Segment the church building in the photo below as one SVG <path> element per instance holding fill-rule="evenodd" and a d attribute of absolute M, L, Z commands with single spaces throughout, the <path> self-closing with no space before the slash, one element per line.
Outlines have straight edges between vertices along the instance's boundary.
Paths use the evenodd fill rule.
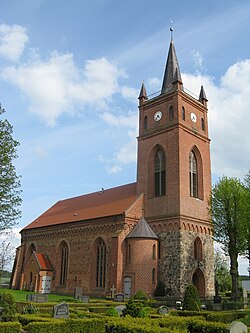
<path fill-rule="evenodd" d="M 208 201 L 211 191 L 210 140 L 208 135 L 207 100 L 203 85 L 200 90 L 199 98 L 194 98 L 184 88 L 172 37 L 171 39 L 161 91 L 153 96 L 148 96 L 143 82 L 139 96 L 139 125 L 137 171 L 137 181 L 133 183 L 80 196 L 59 201 L 21 231 L 21 244 L 17 249 L 12 277 L 11 288 L 27 290 L 43 293 L 53 292 L 63 294 L 73 294 L 76 287 L 82 288 L 84 294 L 92 296 L 108 296 L 111 289 L 130 297 L 140 289 L 152 296 L 159 280 L 166 284 L 166 295 L 182 298 L 187 286 L 192 283 L 196 286 L 201 297 L 211 297 L 214 293 L 214 269 L 212 227 L 208 211 Z"/>

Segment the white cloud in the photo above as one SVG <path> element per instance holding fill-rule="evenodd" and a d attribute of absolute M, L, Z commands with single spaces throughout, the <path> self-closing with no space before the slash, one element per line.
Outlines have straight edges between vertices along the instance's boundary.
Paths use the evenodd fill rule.
<path fill-rule="evenodd" d="M 27 34 L 27 30 L 23 27 L 19 25 L 15 25 L 9 26 L 10 25 L 1 24 L 0 27 L 0 56 L 2 56 L 7 59 L 15 62 L 18 61 L 24 50 L 25 46 L 27 43 L 29 39 Z"/>
<path fill-rule="evenodd" d="M 121 86 L 121 93 L 124 98 L 135 103 L 137 103 L 137 99 L 139 94 L 138 90 L 132 87 L 127 86 L 123 86 L 122 88 Z"/>
<path fill-rule="evenodd" d="M 203 68 L 203 62 L 204 60 L 202 56 L 199 51 L 195 50 L 194 51 L 193 49 L 192 54 L 193 61 L 197 71 L 201 71 Z"/>
<path fill-rule="evenodd" d="M 161 85 L 162 83 L 160 79 L 156 77 L 152 77 L 148 79 L 147 80 L 146 88 L 149 87 L 150 91 L 154 92 L 153 93 L 161 89 Z"/>
<path fill-rule="evenodd" d="M 212 141 L 211 145 L 212 165 L 212 173 L 220 176 L 224 175 L 233 176 L 242 178 L 250 167 L 250 144 L 249 127 L 250 123 L 249 112 L 250 80 L 250 59 L 247 60 L 236 63 L 228 69 L 221 79 L 219 84 L 216 84 L 213 79 L 207 76 L 183 74 L 183 81 L 188 87 L 192 91 L 198 94 L 200 89 L 201 84 L 203 84 L 209 101 L 208 106 L 209 128 Z"/>
<path fill-rule="evenodd" d="M 128 142 L 119 148 L 121 149 L 114 153 L 112 159 L 106 159 L 102 156 L 100 156 L 100 160 L 105 164 L 106 170 L 110 173 L 117 173 L 121 171 L 123 166 L 131 163 L 136 162 L 136 143 L 135 139 L 137 134 L 138 122 L 138 117 L 137 113 L 129 113 L 125 116 L 117 116 L 113 114 L 107 112 L 103 114 L 102 113 L 101 118 L 111 126 L 116 127 L 120 127 L 122 126 L 128 129 Z"/>
<path fill-rule="evenodd" d="M 125 74 L 105 58 L 87 61 L 83 72 L 80 72 L 74 62 L 72 54 L 60 54 L 53 52 L 48 61 L 41 61 L 37 60 L 27 65 L 23 65 L 18 67 L 11 66 L 4 69 L 2 75 L 5 79 L 18 86 L 28 99 L 30 105 L 29 111 L 43 119 L 49 126 L 55 125 L 57 118 L 63 113 L 72 113 L 74 104 L 78 104 L 83 108 L 86 104 L 105 109 L 108 101 L 110 101 L 113 95 L 119 91 L 117 79 Z"/>

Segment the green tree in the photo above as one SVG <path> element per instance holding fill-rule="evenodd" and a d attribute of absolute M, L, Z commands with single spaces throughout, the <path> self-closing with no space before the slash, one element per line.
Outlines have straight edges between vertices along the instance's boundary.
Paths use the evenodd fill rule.
<path fill-rule="evenodd" d="M 197 288 L 192 284 L 190 285 L 188 285 L 185 291 L 183 303 L 183 310 L 198 311 L 199 311 L 201 307 L 200 302 L 199 294 Z"/>
<path fill-rule="evenodd" d="M 15 166 L 13 165 L 13 161 L 17 156 L 17 146 L 20 144 L 12 138 L 13 129 L 11 125 L 7 119 L 0 119 L 0 232 L 1 232 L 14 226 L 21 214 L 19 207 L 21 203 L 20 191 L 20 178 L 21 177 L 17 176 Z M 0 116 L 2 116 L 6 111 L 0 106 Z"/>
<path fill-rule="evenodd" d="M 231 290 L 231 280 L 229 268 L 228 258 L 227 258 L 222 254 L 220 250 L 216 250 L 215 253 L 214 262 L 215 278 L 215 282 L 218 289 L 218 293 L 220 291 L 227 291 Z"/>
<path fill-rule="evenodd" d="M 210 210 L 214 228 L 214 239 L 222 245 L 222 248 L 226 255 L 228 255 L 230 259 L 230 273 L 232 281 L 232 297 L 239 297 L 238 280 L 238 256 L 244 252 L 246 246 L 247 224 L 247 216 L 246 212 L 247 200 L 246 190 L 242 183 L 238 179 L 234 178 L 222 177 L 214 186 L 212 190 L 210 205 Z"/>
<path fill-rule="evenodd" d="M 247 194 L 247 230 L 246 247 L 245 255 L 246 257 L 249 261 L 249 268 L 250 266 L 250 170 L 249 170 L 244 179 L 244 184 Z M 250 273 L 249 271 L 249 275 L 250 277 Z"/>

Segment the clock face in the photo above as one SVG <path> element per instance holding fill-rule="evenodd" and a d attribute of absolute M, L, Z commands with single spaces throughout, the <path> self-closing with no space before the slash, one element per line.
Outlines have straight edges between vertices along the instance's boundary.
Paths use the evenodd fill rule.
<path fill-rule="evenodd" d="M 161 111 L 157 111 L 154 115 L 154 119 L 155 121 L 159 121 L 162 117 L 162 112 Z"/>
<path fill-rule="evenodd" d="M 195 123 L 197 121 L 197 117 L 195 113 L 191 113 L 190 116 L 191 120 Z"/>

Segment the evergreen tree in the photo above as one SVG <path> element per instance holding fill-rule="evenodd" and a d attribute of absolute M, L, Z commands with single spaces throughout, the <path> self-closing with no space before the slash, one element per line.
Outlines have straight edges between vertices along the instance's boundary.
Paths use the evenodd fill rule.
<path fill-rule="evenodd" d="M 185 293 L 183 303 L 183 310 L 195 311 L 199 311 L 201 306 L 200 305 L 200 301 L 198 291 L 196 287 L 192 284 L 190 285 L 188 285 L 185 291 Z"/>
<path fill-rule="evenodd" d="M 17 158 L 17 154 L 16 150 L 19 143 L 12 138 L 13 129 L 11 125 L 7 119 L 0 119 L 0 233 L 14 226 L 21 214 L 19 207 L 21 203 L 20 191 L 20 178 L 21 177 L 17 176 L 15 167 L 13 164 L 13 160 Z M 2 116 L 6 111 L 0 106 L 0 116 Z"/>

